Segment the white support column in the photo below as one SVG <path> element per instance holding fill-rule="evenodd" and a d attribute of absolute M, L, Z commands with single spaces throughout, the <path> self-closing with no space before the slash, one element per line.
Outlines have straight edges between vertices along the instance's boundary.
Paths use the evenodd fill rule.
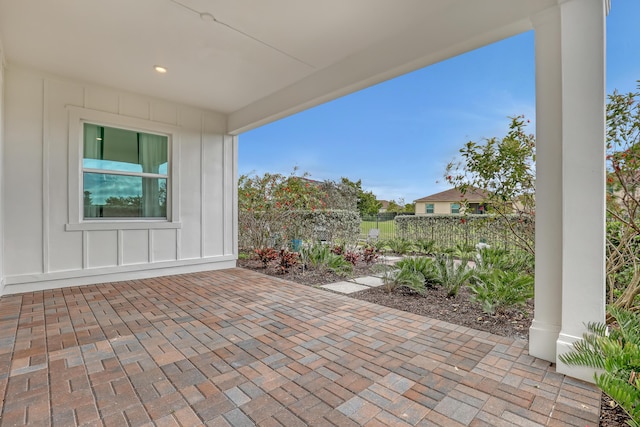
<path fill-rule="evenodd" d="M 536 184 L 536 259 L 535 314 L 530 333 L 530 354 L 557 363 L 557 355 L 570 350 L 573 343 L 583 337 L 586 322 L 603 322 L 605 313 L 605 263 L 604 259 L 605 205 L 605 0 L 564 0 L 558 6 L 547 10 L 533 19 L 536 36 L 536 117 L 537 161 Z M 558 364 L 557 371 L 592 382 L 592 370 Z"/>
<path fill-rule="evenodd" d="M 557 353 L 561 354 L 571 349 L 572 344 L 581 338 L 587 322 L 603 322 L 605 317 L 605 49 L 605 0 L 571 0 L 560 4 L 561 25 L 562 73 L 562 253 L 562 326 L 557 345 Z M 593 381 L 592 370 L 581 369 L 558 363 L 557 368 L 559 372 L 587 380 Z"/>
<path fill-rule="evenodd" d="M 540 14 L 533 19 L 535 32 L 536 80 L 536 215 L 535 246 L 536 252 L 535 275 L 535 311 L 529 337 L 529 353 L 533 356 L 556 363 L 556 344 L 560 331 L 562 308 L 562 185 L 562 86 L 560 9 L 556 7 Z"/>

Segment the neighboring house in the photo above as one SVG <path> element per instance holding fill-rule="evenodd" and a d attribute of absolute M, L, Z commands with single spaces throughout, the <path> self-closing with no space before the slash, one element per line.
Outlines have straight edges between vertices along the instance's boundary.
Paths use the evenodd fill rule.
<path fill-rule="evenodd" d="M 531 354 L 557 364 L 557 371 L 592 379 L 593 374 L 561 364 L 556 357 L 582 336 L 586 323 L 604 321 L 605 44 L 607 0 L 459 0 L 450 2 L 370 0 L 199 2 L 168 1 L 2 0 L 0 10 L 0 294 L 235 267 L 237 256 L 237 196 L 238 134 L 367 87 L 527 31 L 535 32 L 537 177 L 536 184 L 536 307 L 529 340 Z M 408 166 L 425 160 L 411 156 L 411 141 L 402 141 L 403 129 L 400 125 L 388 151 L 404 152 Z M 589 200 L 590 209 L 577 209 Z M 342 158 L 351 152 L 331 153 Z M 354 155 L 354 165 L 363 161 Z M 279 150 L 277 140 L 270 149 Z"/>
<path fill-rule="evenodd" d="M 486 194 L 483 190 L 475 189 L 469 191 L 464 195 L 457 189 L 454 188 L 415 200 L 415 215 L 421 215 L 444 214 L 482 214 L 486 213 L 486 205 L 484 201 L 486 198 Z"/>
<path fill-rule="evenodd" d="M 378 213 L 386 213 L 389 205 L 389 201 L 385 200 L 378 200 L 381 206 L 378 211 Z"/>

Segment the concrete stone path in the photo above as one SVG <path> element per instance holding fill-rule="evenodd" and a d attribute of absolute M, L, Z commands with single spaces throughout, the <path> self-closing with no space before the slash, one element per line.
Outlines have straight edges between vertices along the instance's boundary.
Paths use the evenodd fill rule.
<path fill-rule="evenodd" d="M 600 393 L 590 385 L 555 373 L 553 365 L 527 355 L 527 343 L 392 309 L 241 269 L 229 270 L 43 291 L 0 298 L 0 425 L 5 426 L 197 426 L 463 426 L 597 426 Z"/>

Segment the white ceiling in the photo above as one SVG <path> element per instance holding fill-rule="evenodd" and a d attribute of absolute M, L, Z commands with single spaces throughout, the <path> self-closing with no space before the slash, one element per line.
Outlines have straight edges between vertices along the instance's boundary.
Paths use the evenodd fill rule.
<path fill-rule="evenodd" d="M 532 28 L 529 16 L 556 4 L 556 0 L 0 0 L 0 33 L 6 62 L 37 68 L 56 74 L 205 108 L 227 114 L 230 132 L 236 133 L 345 94 Z M 168 74 L 158 75 L 152 68 L 157 64 L 168 68 Z"/>

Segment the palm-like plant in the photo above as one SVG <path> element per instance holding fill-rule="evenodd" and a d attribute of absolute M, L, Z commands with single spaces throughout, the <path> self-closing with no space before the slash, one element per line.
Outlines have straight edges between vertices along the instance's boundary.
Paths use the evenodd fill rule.
<path fill-rule="evenodd" d="M 453 256 L 445 254 L 438 254 L 435 259 L 435 281 L 446 289 L 448 297 L 452 297 L 456 296 L 461 286 L 467 283 L 473 274 L 473 270 L 468 267 L 468 259 L 463 259 L 458 262 L 454 260 Z"/>
<path fill-rule="evenodd" d="M 504 271 L 495 269 L 490 271 L 483 271 L 477 272 L 470 279 L 470 283 L 469 287 L 473 294 L 470 299 L 481 304 L 483 311 L 488 314 L 493 315 L 496 311 L 500 311 L 507 308 L 524 305 L 529 299 L 533 297 L 534 289 L 534 281 L 533 277 L 516 271 Z"/>
<path fill-rule="evenodd" d="M 342 256 L 336 254 L 331 251 L 327 245 L 317 244 L 310 247 L 302 248 L 301 253 L 302 260 L 306 265 L 321 269 L 327 269 L 339 275 L 349 275 L 353 270 L 353 265 Z"/>
<path fill-rule="evenodd" d="M 640 314 L 610 306 L 608 310 L 610 315 L 616 320 L 615 324 L 609 328 L 603 323 L 591 323 L 587 325 L 587 331 L 584 335 L 582 340 L 573 344 L 574 351 L 560 355 L 559 359 L 564 363 L 571 365 L 588 366 L 602 371 L 594 375 L 597 386 L 619 404 L 630 417 L 627 423 L 631 426 L 640 427 Z"/>
<path fill-rule="evenodd" d="M 396 266 L 384 265 L 378 265 L 376 269 L 382 270 L 383 274 L 382 278 L 383 280 L 385 291 L 390 293 L 401 287 L 405 287 L 414 291 L 420 294 L 424 294 L 425 290 L 425 277 L 418 271 L 413 270 L 409 268 L 400 268 Z"/>

